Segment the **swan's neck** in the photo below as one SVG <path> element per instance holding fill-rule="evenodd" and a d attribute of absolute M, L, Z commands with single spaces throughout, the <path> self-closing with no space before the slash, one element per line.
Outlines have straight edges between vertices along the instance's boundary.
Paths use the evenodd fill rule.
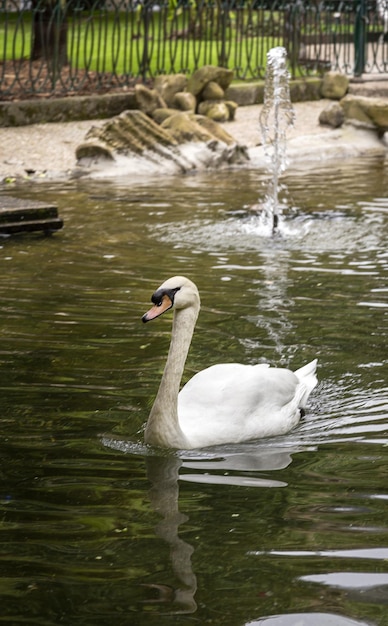
<path fill-rule="evenodd" d="M 171 341 L 167 360 L 157 395 L 150 413 L 145 432 L 145 441 L 153 445 L 177 448 L 184 448 L 187 444 L 186 438 L 180 427 L 177 408 L 179 391 L 183 372 L 199 310 L 197 306 L 191 306 L 184 309 L 175 310 L 173 321 Z"/>

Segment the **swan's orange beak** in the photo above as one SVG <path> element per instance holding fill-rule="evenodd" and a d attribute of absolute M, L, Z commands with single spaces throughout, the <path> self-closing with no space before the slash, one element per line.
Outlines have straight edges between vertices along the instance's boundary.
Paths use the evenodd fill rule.
<path fill-rule="evenodd" d="M 147 312 L 143 315 L 142 320 L 144 323 L 152 320 L 161 315 L 173 306 L 173 302 L 167 294 L 164 294 L 161 300 L 156 304 Z"/>

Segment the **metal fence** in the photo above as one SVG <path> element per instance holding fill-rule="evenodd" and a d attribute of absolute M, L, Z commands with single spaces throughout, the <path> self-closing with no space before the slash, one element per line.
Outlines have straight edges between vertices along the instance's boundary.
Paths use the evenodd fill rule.
<path fill-rule="evenodd" d="M 0 97 L 4 99 L 94 93 L 128 88 L 138 81 L 147 82 L 156 75 L 182 72 L 188 74 L 204 64 L 220 65 L 234 70 L 236 78 L 248 80 L 264 77 L 267 50 L 280 44 L 287 49 L 292 77 L 313 75 L 331 68 L 347 74 L 378 73 L 388 72 L 388 0 L 114 0 L 0 0 Z"/>

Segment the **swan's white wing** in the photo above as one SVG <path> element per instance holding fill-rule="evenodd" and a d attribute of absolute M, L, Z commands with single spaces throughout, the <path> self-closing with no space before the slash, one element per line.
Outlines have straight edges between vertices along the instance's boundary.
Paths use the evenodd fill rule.
<path fill-rule="evenodd" d="M 296 424 L 300 416 L 298 407 L 299 401 L 305 392 L 305 387 L 294 373 L 287 369 L 271 368 L 267 365 L 245 365 L 232 363 L 215 365 L 200 372 L 191 379 L 180 392 L 178 399 L 178 417 L 182 429 L 195 446 L 204 446 L 216 443 L 237 442 L 286 432 Z"/>

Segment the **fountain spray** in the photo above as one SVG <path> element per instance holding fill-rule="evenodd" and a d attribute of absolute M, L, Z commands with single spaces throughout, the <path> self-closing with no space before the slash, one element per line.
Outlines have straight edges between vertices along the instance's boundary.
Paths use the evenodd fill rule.
<path fill-rule="evenodd" d="M 279 178 L 286 168 L 287 164 L 286 147 L 286 133 L 288 128 L 294 125 L 295 113 L 291 102 L 289 88 L 289 74 L 286 63 L 287 53 L 285 47 L 274 47 L 267 54 L 267 61 L 265 82 L 264 103 L 259 119 L 263 141 L 264 150 L 272 177 L 268 192 L 265 206 L 267 213 L 272 219 L 272 232 L 275 233 L 278 227 L 281 210 L 278 202 L 279 184 Z"/>

